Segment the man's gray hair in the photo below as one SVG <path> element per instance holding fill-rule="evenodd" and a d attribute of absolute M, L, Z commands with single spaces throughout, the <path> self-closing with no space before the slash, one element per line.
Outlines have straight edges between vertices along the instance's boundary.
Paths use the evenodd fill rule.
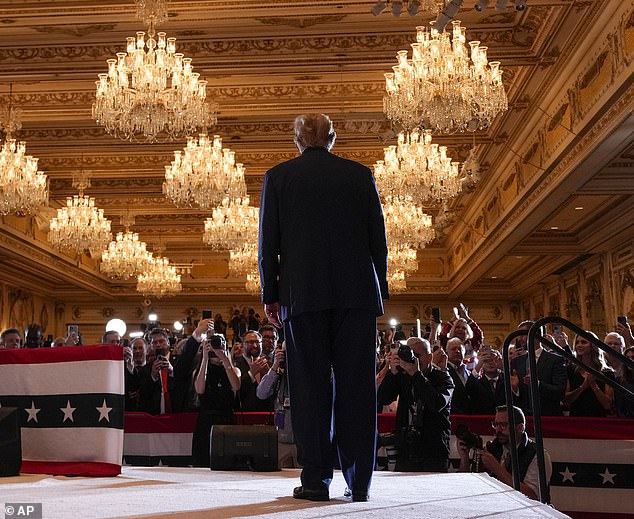
<path fill-rule="evenodd" d="M 321 147 L 325 148 L 329 151 L 334 144 L 336 137 L 332 122 L 328 116 L 324 114 L 313 114 L 300 115 L 295 119 L 294 126 L 295 135 L 294 140 L 301 152 L 308 148 L 315 147 Z"/>
<path fill-rule="evenodd" d="M 418 337 L 410 337 L 407 341 L 407 345 L 411 347 L 415 344 L 421 344 L 428 354 L 431 353 L 431 346 L 430 342 L 426 339 Z"/>

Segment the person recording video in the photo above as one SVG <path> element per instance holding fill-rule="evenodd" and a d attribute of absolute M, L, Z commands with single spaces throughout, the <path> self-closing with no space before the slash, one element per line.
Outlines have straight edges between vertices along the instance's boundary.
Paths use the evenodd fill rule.
<path fill-rule="evenodd" d="M 495 438 L 487 443 L 482 450 L 482 439 L 468 431 L 456 434 L 457 438 L 457 445 L 460 458 L 459 472 L 472 472 L 474 465 L 479 465 L 492 476 L 509 486 L 513 486 L 509 445 L 510 439 L 508 406 L 497 406 L 492 426 L 495 431 Z M 539 492 L 538 471 L 535 442 L 529 438 L 525 431 L 526 423 L 525 415 L 519 407 L 513 406 L 512 411 L 515 417 L 520 486 L 520 492 L 532 499 L 539 500 Z M 546 477 L 549 483 L 552 472 L 552 464 L 548 454 L 545 450 Z"/>
<path fill-rule="evenodd" d="M 441 347 L 432 352 L 430 344 L 426 339 L 411 336 L 404 345 L 396 342 L 388 355 L 389 369 L 378 389 L 378 402 L 387 405 L 398 398 L 396 417 L 397 430 L 395 439 L 397 452 L 396 471 L 429 472 L 448 472 L 450 427 L 449 414 L 454 384 L 447 370 L 447 356 Z"/>

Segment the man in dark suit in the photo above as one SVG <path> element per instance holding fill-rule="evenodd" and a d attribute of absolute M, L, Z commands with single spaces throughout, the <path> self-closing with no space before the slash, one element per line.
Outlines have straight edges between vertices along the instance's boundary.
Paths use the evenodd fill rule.
<path fill-rule="evenodd" d="M 375 457 L 376 420 L 375 359 L 376 316 L 383 313 L 382 299 L 387 299 L 387 248 L 382 210 L 372 173 L 367 167 L 329 153 L 336 136 L 329 118 L 321 113 L 298 116 L 295 122 L 295 142 L 302 155 L 270 169 L 265 176 L 260 208 L 259 263 L 265 313 L 270 323 L 278 327 L 284 322 L 293 428 L 298 448 L 298 460 L 303 467 L 300 486 L 294 489 L 294 498 L 328 501 L 333 471 L 332 438 L 336 434 L 340 464 L 352 498 L 357 501 L 367 501 Z"/>
<path fill-rule="evenodd" d="M 539 387 L 541 414 L 549 416 L 562 416 L 561 403 L 565 394 L 567 379 L 567 371 L 563 357 L 555 353 L 544 350 L 539 342 L 535 342 L 535 348 L 537 375 Z M 530 391 L 530 370 L 528 364 L 528 354 L 523 354 L 513 359 L 511 363 L 511 384 L 514 395 L 514 403 L 526 414 L 533 415 Z M 530 329 L 533 321 L 525 321 L 518 326 L 519 329 Z M 523 337 L 525 343 L 526 338 Z"/>
<path fill-rule="evenodd" d="M 455 337 L 448 340 L 446 347 L 446 352 L 448 357 L 447 368 L 454 384 L 454 390 L 451 402 L 451 414 L 471 414 L 471 403 L 466 388 L 466 384 L 471 376 L 464 363 L 465 348 L 460 338 Z"/>
<path fill-rule="evenodd" d="M 478 356 L 478 364 L 482 366 L 482 369 L 475 368 L 480 374 L 479 378 L 473 375 L 469 377 L 465 386 L 471 405 L 471 413 L 479 415 L 494 415 L 496 411 L 497 406 L 504 405 L 506 398 L 505 399 L 504 381 L 501 368 L 502 364 L 501 354 L 496 350 L 491 349 L 484 345 L 480 350 Z"/>

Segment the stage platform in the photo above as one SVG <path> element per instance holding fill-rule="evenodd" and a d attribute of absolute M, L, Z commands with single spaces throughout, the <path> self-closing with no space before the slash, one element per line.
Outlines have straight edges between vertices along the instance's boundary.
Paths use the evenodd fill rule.
<path fill-rule="evenodd" d="M 336 517 L 395 519 L 455 519 L 485 517 L 490 518 L 562 518 L 569 517 L 550 507 L 529 499 L 511 488 L 484 474 L 423 474 L 384 472 L 375 472 L 370 502 L 354 503 L 344 497 L 345 483 L 341 474 L 337 471 L 331 487 L 331 501 L 320 503 L 293 499 L 290 495 L 294 486 L 298 485 L 299 469 L 290 469 L 269 473 L 239 472 L 219 472 L 196 468 L 154 467 L 123 467 L 121 476 L 109 478 L 94 478 L 36 475 L 22 475 L 18 477 L 0 478 L 0 503 L 42 503 L 42 518 L 47 519 L 160 518 L 181 519 L 222 519 L 252 517 L 302 519 Z"/>

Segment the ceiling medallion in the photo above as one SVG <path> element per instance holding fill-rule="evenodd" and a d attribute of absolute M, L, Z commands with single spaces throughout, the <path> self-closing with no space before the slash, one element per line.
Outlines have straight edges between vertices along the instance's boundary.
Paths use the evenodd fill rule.
<path fill-rule="evenodd" d="M 136 33 L 136 37 L 127 37 L 127 52 L 118 52 L 116 58 L 107 59 L 108 72 L 99 74 L 99 79 L 96 83 L 96 98 L 92 108 L 93 119 L 111 135 L 126 140 L 153 142 L 161 135 L 170 140 L 194 133 L 199 128 L 216 123 L 215 108 L 205 102 L 207 81 L 199 79 L 200 73 L 193 72 L 192 59 L 176 52 L 176 38 L 167 38 L 165 32 L 159 32 L 155 40 L 155 27 L 167 19 L 165 0 L 136 0 L 137 14 L 148 26 L 147 33 L 141 31 Z"/>

